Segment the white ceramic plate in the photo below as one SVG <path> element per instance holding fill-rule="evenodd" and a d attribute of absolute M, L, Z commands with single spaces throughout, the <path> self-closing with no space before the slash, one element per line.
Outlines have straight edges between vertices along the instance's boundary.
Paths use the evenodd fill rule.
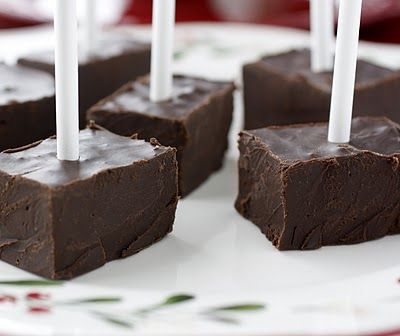
<path fill-rule="evenodd" d="M 223 170 L 213 176 L 198 190 L 179 204 L 174 232 L 163 241 L 131 258 L 111 263 L 103 268 L 70 282 L 51 286 L 45 283 L 19 283 L 0 286 L 0 335 L 184 335 L 373 335 L 393 330 L 392 335 L 400 335 L 400 301 L 400 236 L 395 236 L 360 245 L 343 247 L 330 247 L 310 252 L 277 252 L 256 227 L 242 218 L 234 211 L 233 204 L 237 190 L 236 163 L 237 157 L 236 134 L 240 127 L 242 110 L 241 96 L 238 92 L 235 125 L 232 134 L 232 145 Z M 265 53 L 271 53 L 308 45 L 308 36 L 305 32 L 258 26 L 195 24 L 178 26 L 177 32 L 176 71 L 218 79 L 240 79 L 240 65 Z M 42 27 L 31 30 L 22 30 L 0 33 L 1 52 L 6 60 L 13 61 L 19 54 L 51 46 L 51 28 Z M 363 57 L 391 67 L 400 66 L 400 47 L 362 43 L 360 52 Z M 0 261 L 0 281 L 36 279 L 30 275 Z M 122 32 L 146 39 L 149 35 L 148 27 L 124 27 Z M 160 305 L 167 298 L 166 304 Z"/>

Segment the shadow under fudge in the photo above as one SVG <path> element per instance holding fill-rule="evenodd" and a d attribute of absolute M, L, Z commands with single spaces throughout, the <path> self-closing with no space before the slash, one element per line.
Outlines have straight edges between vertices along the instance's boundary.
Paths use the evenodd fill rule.
<path fill-rule="evenodd" d="M 309 50 L 295 50 L 287 53 L 266 57 L 255 63 L 245 65 L 243 69 L 244 85 L 245 117 L 245 129 L 254 129 L 274 125 L 283 125 L 312 122 L 328 122 L 331 99 L 332 72 L 315 73 L 311 71 Z M 357 69 L 353 116 L 385 116 L 400 123 L 400 111 L 399 107 L 400 101 L 400 72 L 387 69 L 359 59 Z"/>
<path fill-rule="evenodd" d="M 100 267 L 109 261 L 130 256 L 160 240 L 172 230 L 178 199 L 176 150 L 116 135 L 108 131 L 93 128 L 80 131 L 80 160 L 76 162 L 59 161 L 56 156 L 56 138 L 50 138 L 42 142 L 6 152 L 0 153 L 0 259 L 22 269 L 47 278 L 56 279 L 70 279 Z"/>
<path fill-rule="evenodd" d="M 149 44 L 142 43 L 131 40 L 119 38 L 109 39 L 99 41 L 94 51 L 90 55 L 80 51 L 79 60 L 79 64 L 80 128 L 86 128 L 86 111 L 98 101 L 111 94 L 126 83 L 150 72 L 150 60 L 151 48 Z M 55 71 L 54 61 L 54 52 L 49 51 L 23 57 L 18 62 L 23 65 L 40 70 L 45 71 L 53 75 Z"/>
<path fill-rule="evenodd" d="M 228 145 L 228 135 L 231 125 L 233 114 L 233 97 L 234 87 L 233 83 L 221 82 L 214 82 L 192 77 L 174 76 L 174 82 L 173 97 L 168 102 L 154 103 L 149 100 L 149 78 L 145 77 L 126 85 L 109 97 L 103 100 L 89 110 L 87 118 L 115 133 L 125 136 L 131 136 L 136 133 L 139 138 L 147 140 L 152 137 L 156 138 L 164 145 L 177 148 L 177 155 L 179 167 L 179 188 L 181 196 L 186 196 L 200 185 L 214 172 L 221 168 Z"/>
<path fill-rule="evenodd" d="M 280 250 L 299 250 L 316 249 L 326 245 L 338 245 L 359 243 L 380 238 L 392 234 L 400 234 L 400 126 L 386 118 L 360 117 L 353 120 L 351 143 L 344 145 L 327 143 L 327 124 L 307 124 L 266 128 L 241 132 L 239 144 L 240 151 L 239 170 L 239 195 L 236 202 L 237 211 L 258 226 L 271 242 Z"/>
<path fill-rule="evenodd" d="M 55 97 L 54 78 L 48 74 L 44 72 L 17 65 L 8 65 L 0 63 L 0 151 L 26 145 L 36 141 L 44 139 L 55 134 Z"/>

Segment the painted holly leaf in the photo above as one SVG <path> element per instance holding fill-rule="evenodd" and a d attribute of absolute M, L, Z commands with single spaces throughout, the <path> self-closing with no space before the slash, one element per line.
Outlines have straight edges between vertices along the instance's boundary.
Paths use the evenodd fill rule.
<path fill-rule="evenodd" d="M 220 55 L 220 56 L 229 54 L 233 52 L 232 48 L 224 47 L 215 46 L 213 49 L 213 52 L 218 55 Z"/>
<path fill-rule="evenodd" d="M 91 298 L 81 299 L 70 301 L 64 303 L 62 304 L 70 305 L 89 304 L 112 304 L 122 302 L 122 298 L 120 297 L 98 297 L 94 298 Z"/>
<path fill-rule="evenodd" d="M 180 51 L 176 51 L 174 54 L 174 60 L 180 60 L 184 58 L 186 54 L 187 53 L 183 50 L 178 50 Z"/>
<path fill-rule="evenodd" d="M 192 295 L 184 294 L 178 294 L 166 298 L 165 300 L 158 304 L 136 311 L 135 313 L 141 315 L 145 314 L 145 315 L 163 308 L 179 304 L 193 300 L 196 298 Z"/>
<path fill-rule="evenodd" d="M 128 329 L 132 329 L 134 327 L 133 323 L 129 322 L 113 316 L 110 316 L 106 314 L 98 312 L 93 312 L 93 313 L 104 321 L 115 326 Z"/>
<path fill-rule="evenodd" d="M 165 299 L 166 300 L 159 305 L 163 307 L 165 306 L 174 305 L 189 301 L 190 301 L 196 298 L 195 297 L 191 295 L 183 294 L 177 294 L 179 295 L 174 295 L 169 297 Z"/>
<path fill-rule="evenodd" d="M 129 323 L 129 322 L 118 319 L 111 317 L 102 317 L 104 321 L 108 322 L 109 323 L 119 327 L 131 329 L 133 328 L 133 324 Z"/>
<path fill-rule="evenodd" d="M 31 287 L 38 287 L 55 286 L 59 286 L 63 284 L 64 283 L 60 281 L 48 280 L 17 280 L 13 281 L 0 281 L 0 286 L 10 286 Z"/>
<path fill-rule="evenodd" d="M 236 319 L 230 317 L 214 315 L 206 315 L 206 317 L 212 321 L 219 323 L 221 323 L 233 325 L 238 325 L 239 323 L 240 322 Z"/>
<path fill-rule="evenodd" d="M 243 304 L 226 306 L 219 307 L 212 309 L 212 311 L 217 312 L 241 312 L 258 311 L 263 310 L 265 309 L 265 305 L 261 304 L 256 304 L 251 303 L 247 304 Z"/>

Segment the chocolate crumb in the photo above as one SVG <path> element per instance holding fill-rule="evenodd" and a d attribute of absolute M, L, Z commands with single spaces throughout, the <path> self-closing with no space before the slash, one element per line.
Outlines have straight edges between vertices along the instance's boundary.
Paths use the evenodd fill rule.
<path fill-rule="evenodd" d="M 88 123 L 88 128 L 92 128 L 91 129 L 95 128 L 95 124 L 96 125 L 94 121 L 92 120 L 91 119 Z"/>
<path fill-rule="evenodd" d="M 102 131 L 107 131 L 107 129 L 95 123 L 95 121 L 91 120 L 89 121 L 88 122 L 87 127 L 92 130 L 97 131 L 101 130 Z"/>
<path fill-rule="evenodd" d="M 151 138 L 150 140 L 150 144 L 156 147 L 156 148 L 160 148 L 158 147 L 162 146 L 160 142 L 155 138 Z"/>

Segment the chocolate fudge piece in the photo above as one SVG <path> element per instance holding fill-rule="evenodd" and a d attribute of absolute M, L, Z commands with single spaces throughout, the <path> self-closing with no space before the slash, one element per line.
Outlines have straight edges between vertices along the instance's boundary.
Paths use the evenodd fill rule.
<path fill-rule="evenodd" d="M 20 66 L 0 64 L 0 151 L 11 148 L 19 147 L 48 137 L 55 134 L 55 99 L 54 78 L 46 73 Z"/>
<path fill-rule="evenodd" d="M 234 85 L 231 83 L 207 81 L 203 79 L 189 77 L 177 76 L 174 79 L 174 88 L 172 100 L 160 103 L 154 103 L 149 100 L 149 77 L 142 78 L 135 82 L 131 82 L 109 97 L 100 102 L 88 112 L 88 120 L 92 120 L 111 131 L 120 135 L 129 136 L 136 133 L 140 139 L 148 139 L 155 136 L 163 145 L 175 147 L 178 151 L 177 155 L 179 167 L 179 184 L 180 194 L 184 196 L 188 194 L 205 181 L 211 174 L 222 166 L 225 152 L 228 146 L 228 135 L 232 119 L 233 109 L 233 97 Z"/>
<path fill-rule="evenodd" d="M 353 120 L 353 132 L 350 144 L 340 145 L 327 143 L 327 124 L 308 124 L 265 128 L 241 133 L 239 144 L 241 156 L 239 164 L 240 186 L 236 207 L 239 212 L 258 226 L 267 237 L 279 250 L 296 250 L 317 249 L 323 246 L 359 243 L 379 238 L 391 234 L 400 234 L 400 126 L 386 118 L 359 117 Z"/>
<path fill-rule="evenodd" d="M 146 74 L 150 72 L 150 56 L 151 50 L 150 45 L 125 39 L 108 39 L 99 42 L 95 50 L 89 55 L 81 51 L 79 58 L 80 107 L 80 128 L 86 127 L 86 111 L 101 99 L 111 94 L 122 86 L 128 82 Z M 19 60 L 19 64 L 46 71 L 54 75 L 54 52 L 50 51 L 25 57 Z"/>
<path fill-rule="evenodd" d="M 243 70 L 244 82 L 245 116 L 245 129 L 254 129 L 274 125 L 283 125 L 312 122 L 328 122 L 331 98 L 332 72 L 317 73 L 311 72 L 310 59 L 310 52 L 306 50 L 297 50 L 278 55 L 266 57 L 255 63 L 245 65 Z M 400 72 L 395 72 L 361 60 L 358 62 L 354 103 L 354 116 L 386 116 L 397 122 L 400 122 L 399 96 L 400 88 Z"/>
<path fill-rule="evenodd" d="M 59 161 L 56 157 L 56 141 L 53 137 L 40 143 L 0 154 L 0 256 L 1 260 L 38 275 L 53 279 L 70 279 L 100 267 L 109 261 L 133 255 L 161 239 L 172 230 L 178 198 L 176 150 L 116 135 L 104 130 L 92 128 L 80 132 L 80 144 L 81 154 L 79 162 Z"/>

